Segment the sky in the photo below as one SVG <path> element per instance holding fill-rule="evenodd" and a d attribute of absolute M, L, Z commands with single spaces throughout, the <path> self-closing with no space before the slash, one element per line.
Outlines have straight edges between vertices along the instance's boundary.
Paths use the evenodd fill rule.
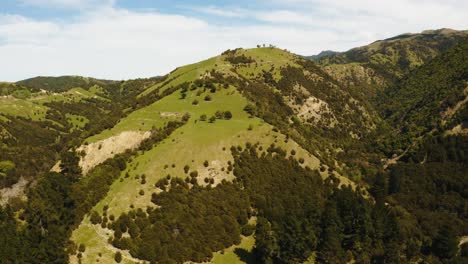
<path fill-rule="evenodd" d="M 428 29 L 449 28 L 461 30 L 468 30 L 468 0 L 267 0 L 208 0 L 202 1 L 184 0 L 0 0 L 0 81 L 16 81 L 36 76 L 77 75 L 116 80 L 164 75 L 177 67 L 213 57 L 225 50 L 239 47 L 251 48 L 259 44 L 271 44 L 301 55 L 312 55 L 324 50 L 344 51 L 382 39 L 409 32 L 415 33 Z"/>

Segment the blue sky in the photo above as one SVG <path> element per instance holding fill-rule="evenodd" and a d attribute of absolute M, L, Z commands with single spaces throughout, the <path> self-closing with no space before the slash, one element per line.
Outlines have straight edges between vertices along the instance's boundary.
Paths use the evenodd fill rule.
<path fill-rule="evenodd" d="M 0 0 L 0 81 L 14 81 L 40 75 L 54 76 L 63 75 L 80 75 L 112 79 L 124 79 L 162 75 L 176 67 L 214 56 L 229 48 L 243 47 L 248 48 L 261 43 L 272 44 L 302 55 L 316 54 L 322 50 L 333 50 L 342 51 L 377 40 L 408 32 L 419 32 L 423 30 L 441 28 L 468 29 L 468 1 L 448 0 L 443 1 L 429 0 L 259 0 L 216 1 L 171 0 Z"/>

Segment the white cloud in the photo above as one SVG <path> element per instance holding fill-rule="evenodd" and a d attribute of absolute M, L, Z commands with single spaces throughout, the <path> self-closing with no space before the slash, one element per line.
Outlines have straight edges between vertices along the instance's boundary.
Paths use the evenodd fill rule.
<path fill-rule="evenodd" d="M 113 6 L 116 0 L 20 0 L 24 5 L 29 6 L 33 6 L 49 8 L 65 8 L 78 9 L 91 8 L 108 7 Z"/>
<path fill-rule="evenodd" d="M 307 53 L 311 48 L 319 50 L 318 42 L 313 38 L 304 38 L 304 36 L 311 35 L 319 36 L 325 40 L 338 40 L 337 36 L 327 32 L 320 32 L 277 26 L 265 26 L 221 27 L 211 25 L 202 20 L 178 15 L 167 15 L 159 13 L 144 13 L 112 8 L 106 8 L 83 15 L 73 23 L 63 24 L 56 22 L 42 22 L 18 16 L 0 16 L 0 36 L 4 37 L 4 44 L 0 46 L 0 57 L 9 63 L 0 64 L 0 80 L 13 81 L 38 75 L 82 75 L 113 79 L 121 79 L 153 76 L 166 73 L 178 66 L 199 61 L 214 56 L 227 49 L 241 46 L 252 47 L 259 43 L 272 43 L 284 48 L 295 47 L 294 51 Z"/>
<path fill-rule="evenodd" d="M 136 12 L 117 8 L 111 5 L 113 1 L 83 0 L 22 0 L 32 4 L 59 2 L 64 6 L 82 8 L 79 16 L 67 21 L 47 20 L 38 20 L 16 15 L 0 15 L 0 58 L 4 61 L 0 65 L 0 80 L 13 81 L 39 75 L 81 75 L 113 79 L 121 79 L 154 76 L 164 74 L 179 66 L 212 57 L 229 48 L 244 47 L 252 47 L 260 43 L 273 44 L 303 55 L 314 54 L 326 49 L 337 50 L 344 50 L 386 37 L 406 32 L 417 32 L 427 29 L 450 27 L 457 29 L 468 29 L 468 22 L 465 18 L 465 5 L 451 0 L 443 3 L 430 1 L 423 5 L 416 0 L 373 1 L 359 0 L 342 1 L 334 0 L 285 0 L 270 11 L 260 10 L 220 9 L 215 7 L 201 8 L 200 12 L 208 13 L 220 17 L 231 17 L 245 19 L 243 25 L 222 26 L 210 24 L 207 20 L 187 16 L 163 14 L 155 11 Z M 86 9 L 86 4 L 94 1 L 101 3 L 98 8 Z"/>
<path fill-rule="evenodd" d="M 194 11 L 216 16 L 232 18 L 242 18 L 247 16 L 248 11 L 246 10 L 237 8 L 233 9 L 223 9 L 213 6 L 207 6 L 205 7 L 195 7 L 190 9 L 194 10 Z"/>

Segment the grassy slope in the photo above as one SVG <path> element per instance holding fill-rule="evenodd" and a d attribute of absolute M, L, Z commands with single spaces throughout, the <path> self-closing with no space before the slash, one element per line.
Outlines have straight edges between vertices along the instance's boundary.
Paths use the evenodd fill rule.
<path fill-rule="evenodd" d="M 19 99 L 12 96 L 8 96 L 0 97 L 0 114 L 22 117 L 29 118 L 36 121 L 46 119 L 46 113 L 49 108 L 45 104 L 47 103 L 65 101 L 63 102 L 79 101 L 85 98 L 99 98 L 104 100 L 104 98 L 97 96 L 98 89 L 91 89 L 88 91 L 81 88 L 73 88 L 66 92 L 60 93 L 33 93 L 30 98 L 24 99 Z"/>
<path fill-rule="evenodd" d="M 232 246 L 229 248 L 224 250 L 224 252 L 217 252 L 215 253 L 211 262 L 215 264 L 230 264 L 245 263 L 245 261 L 239 257 L 240 256 L 236 254 L 236 251 L 241 250 L 241 251 L 245 250 L 247 252 L 251 252 L 254 246 L 255 242 L 255 238 L 252 236 L 246 237 L 242 236 L 241 244 Z M 250 263 L 252 262 L 248 262 L 246 263 Z"/>
<path fill-rule="evenodd" d="M 127 130 L 149 130 L 152 125 L 161 125 L 166 121 L 159 113 L 190 113 L 191 118 L 187 124 L 177 130 L 159 145 L 149 151 L 140 154 L 127 164 L 127 170 L 131 177 L 125 178 L 126 171 L 122 173 L 121 180 L 115 181 L 106 197 L 95 206 L 94 210 L 101 212 L 104 205 L 109 205 L 108 214 L 118 217 L 122 212 L 130 210 L 130 204 L 142 209 L 151 204 L 151 194 L 157 189 L 153 186 L 159 179 L 168 175 L 184 178 L 188 175 L 184 174 L 183 167 L 189 165 L 191 171 L 196 169 L 200 175 L 206 175 L 206 170 L 203 165 L 204 160 L 209 161 L 210 167 L 219 173 L 215 178 L 217 183 L 222 179 L 232 179 L 232 174 L 221 171 L 221 167 L 227 168 L 227 162 L 233 160 L 229 148 L 234 145 L 242 145 L 248 142 L 254 143 L 259 142 L 265 149 L 273 143 L 290 151 L 295 148 L 297 158 L 301 157 L 305 159 L 305 164 L 316 169 L 319 165 L 320 161 L 308 153 L 291 140 L 286 140 L 284 135 L 273 131 L 273 127 L 257 118 L 251 118 L 242 110 L 248 101 L 232 86 L 227 89 L 221 88 L 215 93 L 205 92 L 197 97 L 195 91 L 188 91 L 186 99 L 181 99 L 179 90 L 172 94 L 156 102 L 129 115 L 113 128 L 87 140 L 94 141 L 106 138 Z M 87 249 L 83 257 L 83 263 L 93 263 L 98 257 L 98 253 L 102 254 L 100 261 L 111 261 L 115 250 L 107 241 L 112 232 L 90 224 L 89 219 L 85 218 L 81 225 L 73 232 L 72 239 L 77 244 L 85 244 Z M 180 68 L 172 73 L 169 77 L 178 76 L 173 82 L 180 82 L 191 80 L 198 74 L 202 74 L 219 62 L 219 57 L 210 60 Z M 205 114 L 209 117 L 217 111 L 231 111 L 233 115 L 232 120 L 217 120 L 213 123 L 199 120 L 200 115 Z M 236 264 L 237 256 L 232 250 L 223 255 L 217 254 L 214 261 L 222 259 Z M 240 246 L 249 249 L 253 243 L 253 238 L 245 238 Z M 140 179 L 135 178 L 142 174 L 146 175 L 147 184 L 141 184 Z M 202 100 L 208 93 L 213 97 L 212 101 Z M 125 259 L 131 262 L 129 253 L 123 253 Z M 270 49 L 260 52 L 261 53 L 282 51 Z M 194 99 L 199 101 L 198 105 L 191 104 Z M 145 195 L 139 195 L 139 190 L 144 190 Z M 252 125 L 252 130 L 247 129 Z M 173 83 L 168 85 L 177 85 Z"/>
<path fill-rule="evenodd" d="M 323 66 L 326 72 L 346 86 L 354 87 L 357 93 L 366 98 L 372 97 L 376 96 L 381 89 L 393 84 L 398 79 L 425 63 L 431 60 L 458 42 L 464 39 L 468 35 L 468 31 L 456 31 L 445 29 L 428 32 L 423 32 L 419 34 L 400 35 L 389 39 L 374 42 L 368 45 L 352 49 L 346 52 L 333 54 L 321 58 L 316 61 Z"/>
<path fill-rule="evenodd" d="M 294 148 L 297 152 L 297 156 L 304 157 L 308 166 L 317 167 L 320 163 L 315 157 L 311 156 L 291 141 L 285 142 L 285 137 L 273 131 L 271 126 L 256 118 L 251 118 L 242 110 L 247 102 L 234 88 L 220 90 L 212 96 L 214 101 L 206 102 L 202 100 L 198 106 L 191 105 L 191 101 L 195 96 L 194 92 L 188 94 L 186 100 L 180 100 L 179 91 L 147 107 L 156 111 L 179 112 L 189 111 L 192 117 L 189 123 L 175 131 L 172 135 L 155 148 L 140 155 L 127 164 L 130 178 L 124 178 L 124 173 L 120 176 L 124 181 L 117 181 L 112 185 L 107 197 L 100 202 L 94 209 L 100 213 L 104 205 L 109 205 L 108 213 L 117 216 L 130 209 L 129 205 L 133 205 L 137 208 L 143 208 L 151 204 L 151 193 L 155 191 L 154 183 L 168 174 L 178 177 L 186 177 L 183 171 L 183 166 L 189 165 L 192 169 L 197 169 L 200 173 L 203 169 L 203 163 L 206 159 L 210 162 L 216 161 L 227 168 L 227 161 L 232 160 L 229 148 L 233 145 L 241 144 L 245 142 L 261 142 L 265 148 L 275 141 L 275 136 L 278 145 L 290 150 Z M 83 263 L 91 263 L 93 259 L 96 259 L 99 252 L 103 253 L 102 259 L 112 257 L 112 250 L 107 243 L 107 237 L 104 230 L 96 226 L 90 225 L 89 219 L 85 219 L 81 225 L 73 234 L 73 239 L 77 244 L 84 243 L 87 247 L 88 252 L 84 256 Z M 214 123 L 204 122 L 197 120 L 201 114 L 213 115 L 216 110 L 233 112 L 232 120 L 218 120 Z M 143 185 L 134 176 L 146 174 L 147 183 Z M 139 190 L 144 190 L 146 195 L 139 195 Z M 249 125 L 253 125 L 253 130 L 248 130 Z M 130 122 L 124 120 L 120 123 Z M 176 168 L 171 168 L 174 163 Z M 229 178 L 229 174 L 224 176 Z"/>

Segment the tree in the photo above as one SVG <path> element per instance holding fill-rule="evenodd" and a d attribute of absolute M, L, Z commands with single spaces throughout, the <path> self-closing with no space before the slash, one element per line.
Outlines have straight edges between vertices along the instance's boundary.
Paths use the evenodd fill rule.
<path fill-rule="evenodd" d="M 114 260 L 118 263 L 120 263 L 122 260 L 122 256 L 119 250 L 118 253 L 117 251 L 114 257 Z"/>
<path fill-rule="evenodd" d="M 61 159 L 60 168 L 62 173 L 69 176 L 76 177 L 80 175 L 81 173 L 81 167 L 77 164 L 79 164 L 79 158 L 76 154 L 75 152 L 69 151 L 65 151 L 65 152 L 61 154 Z"/>
<path fill-rule="evenodd" d="M 452 227 L 448 225 L 444 225 L 439 231 L 433 242 L 433 252 L 438 256 L 441 258 L 449 258 L 453 257 L 456 253 L 458 248 L 458 243 L 456 235 Z"/>
<path fill-rule="evenodd" d="M 190 117 L 190 113 L 185 113 L 182 118 L 183 121 L 186 122 L 190 119 L 191 115 Z"/>
<path fill-rule="evenodd" d="M 325 263 L 344 263 L 344 252 L 341 245 L 342 239 L 342 234 L 340 229 L 341 223 L 340 219 L 337 213 L 336 202 L 332 200 L 329 200 L 324 213 L 322 220 L 323 225 L 323 229 L 321 237 L 321 242 L 319 247 L 319 251 L 317 255 L 319 261 Z"/>
<path fill-rule="evenodd" d="M 215 116 L 217 119 L 221 119 L 223 117 L 223 113 L 222 112 L 218 110 L 218 111 L 215 112 Z"/>
<path fill-rule="evenodd" d="M 214 123 L 216 121 L 216 117 L 215 116 L 211 116 L 209 120 L 210 123 Z"/>
<path fill-rule="evenodd" d="M 209 95 L 206 95 L 204 98 L 205 101 L 211 101 L 212 99 L 213 98 Z"/>
<path fill-rule="evenodd" d="M 255 115 L 255 106 L 252 104 L 248 104 L 244 107 L 244 111 L 245 111 L 251 115 L 251 116 Z"/>
<path fill-rule="evenodd" d="M 90 218 L 91 223 L 94 224 L 99 224 L 103 221 L 102 220 L 101 216 L 97 212 L 93 210 L 91 213 Z"/>
<path fill-rule="evenodd" d="M 268 220 L 262 217 L 259 217 L 255 234 L 255 243 L 254 252 L 257 258 L 259 259 L 261 263 L 274 263 L 277 256 L 279 252 L 279 247 L 277 243 L 277 239 L 274 233 L 271 229 L 271 225 Z"/>
<path fill-rule="evenodd" d="M 227 121 L 228 120 L 232 118 L 232 113 L 229 111 L 225 111 L 224 113 L 224 117 Z"/>
<path fill-rule="evenodd" d="M 207 119 L 207 118 L 206 114 L 202 114 L 200 117 L 200 121 L 206 121 Z"/>
<path fill-rule="evenodd" d="M 80 253 L 81 252 L 85 252 L 85 250 L 86 248 L 84 244 L 80 244 L 78 249 Z"/>
<path fill-rule="evenodd" d="M 194 105 L 198 105 L 199 101 L 196 99 L 192 101 L 193 106 Z"/>

